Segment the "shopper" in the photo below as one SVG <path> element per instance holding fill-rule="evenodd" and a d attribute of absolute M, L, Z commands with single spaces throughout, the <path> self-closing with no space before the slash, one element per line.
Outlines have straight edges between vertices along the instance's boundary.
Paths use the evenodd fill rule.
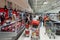
<path fill-rule="evenodd" d="M 45 24 L 46 18 L 49 16 L 44 16 L 44 18 L 43 22 L 44 26 L 46 26 L 46 22 Z"/>
<path fill-rule="evenodd" d="M 42 16 L 39 16 L 40 26 L 41 28 L 43 21 L 43 20 Z"/>
<path fill-rule="evenodd" d="M 28 15 L 26 15 L 26 19 L 25 22 L 29 24 L 30 24 L 30 16 Z"/>
<path fill-rule="evenodd" d="M 30 24 L 32 20 L 32 13 L 30 13 Z"/>
<path fill-rule="evenodd" d="M 46 30 L 45 35 L 47 33 L 48 35 L 51 27 L 51 22 L 49 16 L 47 16 L 47 18 L 45 20 L 45 26 Z"/>

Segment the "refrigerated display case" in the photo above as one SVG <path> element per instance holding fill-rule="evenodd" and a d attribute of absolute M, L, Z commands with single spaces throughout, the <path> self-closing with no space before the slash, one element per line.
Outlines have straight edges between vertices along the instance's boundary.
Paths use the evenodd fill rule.
<path fill-rule="evenodd" d="M 0 38 L 3 40 L 4 38 L 11 38 L 11 40 L 12 40 L 14 36 L 16 40 L 17 35 L 18 35 L 23 31 L 25 27 L 22 25 L 21 25 L 19 21 L 21 20 L 19 20 L 17 21 L 11 22 L 10 24 L 6 24 L 2 26 L 1 27 L 0 34 Z M 7 40 L 8 39 L 6 39 L 6 40 Z"/>
<path fill-rule="evenodd" d="M 21 35 L 25 28 L 25 24 L 24 23 L 22 23 L 23 21 L 21 21 L 21 19 L 19 17 L 16 17 L 19 16 L 19 14 L 17 15 L 17 12 L 14 13 L 12 12 L 12 14 L 10 15 L 11 17 L 9 17 L 9 14 L 6 13 L 9 13 L 8 11 L 10 11 L 10 10 L 7 10 L 6 12 L 1 10 L 0 13 L 1 14 L 1 12 L 3 13 L 4 12 L 4 14 L 7 14 L 7 15 L 5 15 L 5 20 L 4 20 L 5 22 L 3 22 L 3 25 L 0 25 L 0 38 L 1 40 L 17 40 L 20 35 Z M 12 18 L 12 15 L 14 15 L 14 18 L 16 18 L 12 21 L 13 18 Z M 6 18 L 7 16 L 8 18 Z M 12 19 L 9 18 L 12 18 Z M 4 9 L 3 9 L 4 10 Z M 13 10 L 12 10 L 13 11 Z M 15 15 L 14 14 L 15 14 Z M 1 20 L 1 19 L 0 20 Z"/>

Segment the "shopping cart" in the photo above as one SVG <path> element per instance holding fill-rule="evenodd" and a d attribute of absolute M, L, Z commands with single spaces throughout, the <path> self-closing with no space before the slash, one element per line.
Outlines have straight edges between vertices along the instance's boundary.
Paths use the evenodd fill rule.
<path fill-rule="evenodd" d="M 51 39 L 53 37 L 55 39 L 56 28 L 53 23 L 54 22 L 48 21 L 50 22 L 46 22 L 46 32 L 49 38 Z"/>
<path fill-rule="evenodd" d="M 31 32 L 32 36 L 31 34 L 31 40 L 39 40 L 40 37 L 39 32 L 40 34 L 39 28 L 40 30 L 39 25 L 39 21 L 35 20 L 33 20 L 32 23 L 32 34 Z"/>
<path fill-rule="evenodd" d="M 51 37 L 52 35 L 55 40 L 56 36 L 55 38 L 56 31 L 56 28 L 54 24 L 51 28 Z"/>

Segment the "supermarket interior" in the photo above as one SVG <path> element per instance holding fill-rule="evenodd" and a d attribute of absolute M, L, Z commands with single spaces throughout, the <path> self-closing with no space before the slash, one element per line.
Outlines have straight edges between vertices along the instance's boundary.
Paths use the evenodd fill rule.
<path fill-rule="evenodd" d="M 0 0 L 0 40 L 60 40 L 60 0 Z"/>

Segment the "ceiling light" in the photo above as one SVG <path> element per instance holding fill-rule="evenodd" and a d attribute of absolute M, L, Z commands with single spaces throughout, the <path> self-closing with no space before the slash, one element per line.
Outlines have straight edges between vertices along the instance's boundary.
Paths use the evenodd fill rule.
<path fill-rule="evenodd" d="M 48 2 L 44 2 L 43 4 L 48 4 Z"/>

